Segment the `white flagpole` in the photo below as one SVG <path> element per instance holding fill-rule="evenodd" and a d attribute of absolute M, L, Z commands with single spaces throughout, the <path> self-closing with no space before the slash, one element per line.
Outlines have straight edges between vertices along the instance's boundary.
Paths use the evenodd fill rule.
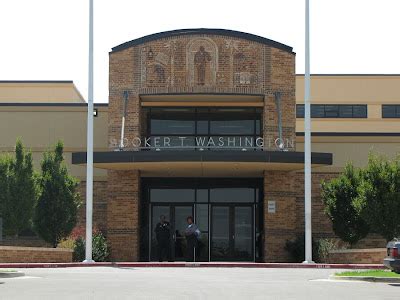
<path fill-rule="evenodd" d="M 304 263 L 313 263 L 312 256 L 312 218 L 311 211 L 312 207 L 311 202 L 311 129 L 310 106 L 310 56 L 309 13 L 309 0 L 306 0 L 305 15 L 305 97 L 304 101 L 305 107 L 304 127 L 305 132 L 304 147 L 304 152 L 305 156 L 304 160 L 305 164 L 304 170 L 305 184 L 305 259 Z"/>
<path fill-rule="evenodd" d="M 92 226 L 93 204 L 93 110 L 94 112 L 93 105 L 93 0 L 89 0 L 89 59 L 88 82 L 88 104 L 87 127 L 87 167 L 86 190 L 86 245 L 85 258 L 84 262 L 89 263 L 94 262 L 92 258 Z"/>

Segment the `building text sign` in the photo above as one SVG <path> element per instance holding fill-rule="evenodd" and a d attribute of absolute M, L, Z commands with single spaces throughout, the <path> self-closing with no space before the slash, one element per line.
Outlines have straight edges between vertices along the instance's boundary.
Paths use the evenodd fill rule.
<path fill-rule="evenodd" d="M 131 139 L 125 137 L 122 141 L 117 139 L 110 139 L 110 148 L 142 149 L 146 148 L 151 149 L 156 149 L 177 148 L 181 149 L 186 148 L 191 149 L 195 148 L 198 149 L 209 148 L 213 149 L 217 148 L 226 149 L 254 149 L 273 148 L 275 147 L 282 150 L 290 148 L 294 148 L 294 140 L 282 138 L 265 138 L 259 137 L 225 136 L 214 136 L 210 137 L 202 136 L 152 136 L 150 137 L 135 137 Z"/>

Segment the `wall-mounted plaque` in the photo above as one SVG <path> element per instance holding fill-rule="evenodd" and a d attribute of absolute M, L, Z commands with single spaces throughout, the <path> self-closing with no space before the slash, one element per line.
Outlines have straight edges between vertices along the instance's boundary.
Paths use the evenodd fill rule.
<path fill-rule="evenodd" d="M 268 213 L 276 213 L 276 201 L 268 201 Z"/>

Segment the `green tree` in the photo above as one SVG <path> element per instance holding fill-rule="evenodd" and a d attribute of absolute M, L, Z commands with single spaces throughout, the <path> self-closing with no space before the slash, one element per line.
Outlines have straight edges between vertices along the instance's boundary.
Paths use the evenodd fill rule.
<path fill-rule="evenodd" d="M 56 247 L 59 242 L 70 234 L 77 222 L 77 215 L 80 204 L 79 194 L 77 192 L 77 187 L 78 183 L 76 179 L 69 175 L 63 157 L 63 144 L 60 140 L 55 146 L 54 151 L 45 151 L 41 165 L 42 174 L 40 180 L 40 184 L 41 194 L 37 203 L 35 212 L 34 225 L 39 236 Z"/>
<path fill-rule="evenodd" d="M 33 212 L 36 202 L 38 194 L 36 178 L 33 168 L 32 154 L 30 151 L 26 151 L 20 139 L 16 141 L 15 157 L 3 159 L 1 174 L 6 174 L 0 176 L 4 179 L 0 179 L 2 188 L 0 189 L 6 191 L 2 196 L 3 208 L 4 228 L 5 234 L 17 236 L 23 230 L 31 228 Z"/>
<path fill-rule="evenodd" d="M 4 217 L 6 213 L 6 203 L 8 203 L 10 195 L 9 188 L 10 173 L 9 169 L 10 165 L 10 157 L 7 155 L 2 155 L 4 156 L 0 156 L 0 207 L 0 217 L 4 218 Z"/>
<path fill-rule="evenodd" d="M 363 180 L 359 187 L 358 206 L 363 217 L 370 226 L 372 231 L 381 235 L 388 241 L 400 236 L 400 161 L 399 157 L 393 160 L 389 160 L 382 156 L 370 154 L 367 167 L 359 172 Z"/>
<path fill-rule="evenodd" d="M 352 164 L 348 163 L 345 168 L 344 172 L 340 176 L 322 184 L 322 199 L 325 205 L 325 211 L 332 221 L 334 233 L 344 241 L 350 243 L 351 246 L 367 235 L 369 231 L 369 227 L 367 223 L 363 218 L 357 202 L 359 194 L 358 190 L 361 183 L 359 172 L 355 170 Z"/>

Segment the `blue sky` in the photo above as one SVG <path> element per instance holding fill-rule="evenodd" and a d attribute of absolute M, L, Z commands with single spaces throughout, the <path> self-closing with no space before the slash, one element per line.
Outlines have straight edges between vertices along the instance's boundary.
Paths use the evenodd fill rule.
<path fill-rule="evenodd" d="M 148 0 L 144 1 L 124 0 L 95 0 L 95 102 L 107 102 L 108 94 L 108 53 L 113 46 L 151 33 L 182 28 L 220 28 L 238 30 L 263 36 L 292 46 L 297 54 L 296 72 L 304 73 L 304 0 L 250 0 L 246 1 L 228 0 Z M 1 49 L 0 64 L 0 80 L 73 80 L 86 99 L 87 93 L 87 76 L 88 0 L 2 0 L 0 6 Z M 311 0 L 311 73 L 400 73 L 400 59 L 399 54 L 400 0 Z"/>

